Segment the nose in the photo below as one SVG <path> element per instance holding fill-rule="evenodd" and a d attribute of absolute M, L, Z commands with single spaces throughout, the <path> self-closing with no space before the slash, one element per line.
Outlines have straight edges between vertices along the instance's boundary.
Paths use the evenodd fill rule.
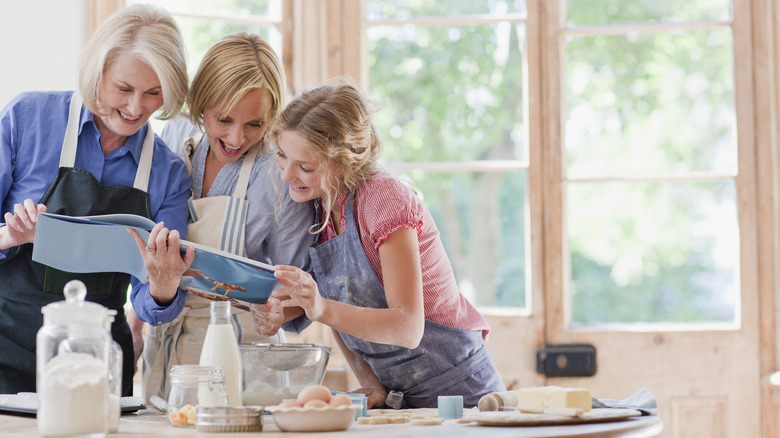
<path fill-rule="evenodd" d="M 228 135 L 228 139 L 230 143 L 234 146 L 239 146 L 239 147 L 243 145 L 246 137 L 243 130 L 241 126 L 234 126 L 230 131 Z"/>
<path fill-rule="evenodd" d="M 129 99 L 127 107 L 132 116 L 136 116 L 140 115 L 143 111 L 143 93 L 133 93 Z"/>
<path fill-rule="evenodd" d="M 291 180 L 291 174 L 292 172 L 289 165 L 285 166 L 281 161 L 281 159 L 277 159 L 277 165 L 280 170 L 280 177 L 284 182 L 288 182 L 288 184 Z"/>

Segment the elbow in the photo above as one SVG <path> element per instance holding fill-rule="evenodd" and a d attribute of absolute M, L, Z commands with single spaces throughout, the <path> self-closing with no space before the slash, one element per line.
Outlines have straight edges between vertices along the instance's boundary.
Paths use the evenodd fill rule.
<path fill-rule="evenodd" d="M 424 320 L 419 324 L 413 324 L 415 326 L 406 331 L 404 338 L 399 346 L 409 349 L 414 349 L 419 346 L 423 336 L 424 332 Z"/>

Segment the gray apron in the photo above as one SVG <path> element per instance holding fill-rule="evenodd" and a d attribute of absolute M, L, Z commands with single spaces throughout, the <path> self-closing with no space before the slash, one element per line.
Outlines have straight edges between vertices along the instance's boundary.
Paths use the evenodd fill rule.
<path fill-rule="evenodd" d="M 477 406 L 479 398 L 488 393 L 504 391 L 504 386 L 490 355 L 482 344 L 481 331 L 468 330 L 446 326 L 426 319 L 423 337 L 419 346 L 413 349 L 371 342 L 340 332 L 341 337 L 348 348 L 366 361 L 389 393 L 385 403 L 391 408 L 437 408 L 438 395 L 462 395 L 465 407 Z M 388 308 L 384 288 L 372 268 L 361 243 L 353 210 L 353 195 L 350 194 L 347 204 L 347 226 L 343 233 L 328 241 L 309 249 L 313 269 L 320 293 L 326 298 L 360 307 Z"/>
<path fill-rule="evenodd" d="M 36 335 L 43 322 L 41 308 L 51 302 L 63 301 L 63 285 L 76 277 L 87 285 L 87 299 L 117 311 L 116 319 L 112 325 L 112 336 L 123 348 L 123 395 L 132 395 L 133 357 L 132 335 L 126 321 L 123 307 L 126 301 L 130 275 L 121 273 L 105 273 L 79 274 L 60 271 L 32 261 L 32 244 L 24 244 L 11 249 L 0 265 L 0 365 L 0 393 L 36 392 Z M 70 103 L 68 125 L 63 142 L 58 174 L 39 202 L 47 206 L 47 212 L 72 216 L 81 216 L 118 213 L 137 214 L 148 218 L 152 218 L 147 190 L 154 145 L 154 133 L 149 125 L 133 187 L 121 186 L 103 186 L 90 172 L 74 167 L 78 140 L 79 121 L 83 101 L 75 92 Z"/>

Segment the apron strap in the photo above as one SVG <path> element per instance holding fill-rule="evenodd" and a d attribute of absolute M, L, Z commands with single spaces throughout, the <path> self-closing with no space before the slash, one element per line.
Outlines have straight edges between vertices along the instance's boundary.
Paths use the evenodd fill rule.
<path fill-rule="evenodd" d="M 155 135 L 151 125 L 147 121 L 147 133 L 142 148 L 142 150 L 138 165 L 134 183 L 134 188 L 146 192 L 148 191 L 149 180 L 151 171 L 154 148 Z"/>
<path fill-rule="evenodd" d="M 69 115 L 68 122 L 63 142 L 59 165 L 60 168 L 64 167 L 71 168 L 75 165 L 76 150 L 80 117 L 83 100 L 78 92 L 74 92 L 72 96 L 69 108 Z"/>
<path fill-rule="evenodd" d="M 258 145 L 249 150 L 244 158 L 238 179 L 232 195 L 240 199 L 245 199 L 253 165 L 258 152 Z"/>

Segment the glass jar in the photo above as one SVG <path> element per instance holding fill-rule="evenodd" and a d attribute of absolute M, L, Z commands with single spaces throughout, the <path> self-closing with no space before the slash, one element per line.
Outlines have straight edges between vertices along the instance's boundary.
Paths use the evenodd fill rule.
<path fill-rule="evenodd" d="M 198 407 L 226 407 L 228 403 L 227 394 L 224 388 L 224 373 L 220 367 L 214 367 L 195 365 L 177 365 L 170 370 L 170 390 L 167 402 L 167 410 L 168 422 L 174 427 L 194 427 L 196 423 L 196 411 Z"/>
<path fill-rule="evenodd" d="M 109 357 L 109 376 L 108 429 L 109 434 L 118 432 L 121 413 L 122 381 L 123 375 L 123 350 L 117 341 L 111 340 L 111 349 Z M 108 333 L 111 333 L 111 326 L 115 320 L 116 310 L 108 310 L 104 323 L 104 327 Z"/>
<path fill-rule="evenodd" d="M 37 335 L 36 358 L 38 406 L 37 423 L 39 432 L 46 437 L 65 436 L 79 436 L 102 437 L 108 432 L 109 366 L 112 338 L 103 325 L 109 310 L 99 304 L 85 301 L 87 287 L 80 281 L 74 280 L 65 284 L 64 293 L 66 300 L 49 304 L 42 308 L 43 324 Z"/>

